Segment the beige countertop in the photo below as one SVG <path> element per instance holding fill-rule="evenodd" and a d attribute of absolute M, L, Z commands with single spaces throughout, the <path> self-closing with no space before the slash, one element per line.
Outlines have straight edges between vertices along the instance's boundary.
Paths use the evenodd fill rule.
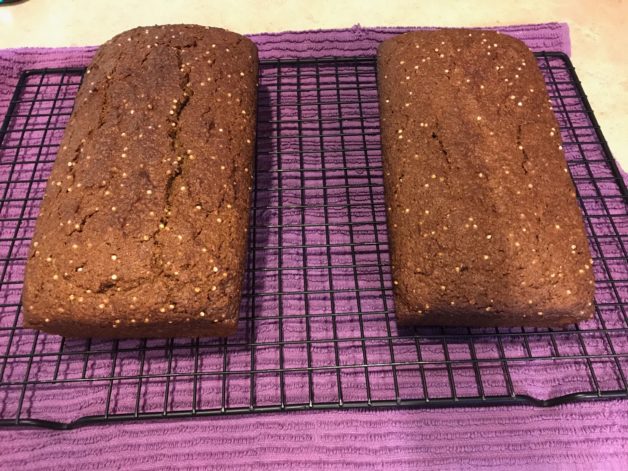
<path fill-rule="evenodd" d="M 628 169 L 628 64 L 625 58 L 628 42 L 625 26 L 628 21 L 628 2 L 621 0 L 592 0 L 570 1 L 565 0 L 487 1 L 440 0 L 436 1 L 386 0 L 380 1 L 370 0 L 226 0 L 220 1 L 186 0 L 30 0 L 19 4 L 0 6 L 0 48 L 31 46 L 71 46 L 100 44 L 118 32 L 140 25 L 171 23 L 195 23 L 223 27 L 240 33 L 349 27 L 359 22 L 362 26 L 482 26 L 565 21 L 571 26 L 572 60 L 613 153 L 624 169 Z"/>

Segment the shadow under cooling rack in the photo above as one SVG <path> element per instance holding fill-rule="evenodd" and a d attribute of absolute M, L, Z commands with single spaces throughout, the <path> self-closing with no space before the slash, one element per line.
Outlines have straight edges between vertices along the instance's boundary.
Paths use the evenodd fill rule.
<path fill-rule="evenodd" d="M 567 56 L 546 52 L 537 55 L 559 122 L 571 174 L 575 180 L 593 255 L 596 280 L 596 315 L 593 320 L 561 330 L 526 328 L 497 329 L 429 328 L 398 330 L 394 321 L 382 177 L 375 61 L 374 57 L 265 61 L 260 68 L 256 177 L 246 284 L 238 334 L 226 340 L 192 339 L 109 341 L 66 339 L 21 328 L 20 297 L 26 256 L 47 178 L 85 70 L 81 69 L 32 70 L 22 74 L 0 133 L 0 424 L 60 428 L 122 420 L 355 407 L 432 407 L 525 404 L 544 406 L 573 401 L 628 397 L 628 334 L 627 191 Z"/>

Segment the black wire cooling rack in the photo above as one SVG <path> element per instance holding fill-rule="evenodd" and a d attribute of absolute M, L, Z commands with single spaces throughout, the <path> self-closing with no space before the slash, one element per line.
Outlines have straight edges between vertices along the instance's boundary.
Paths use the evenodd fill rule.
<path fill-rule="evenodd" d="M 532 328 L 502 329 L 431 328 L 398 331 L 394 320 L 383 192 L 375 61 L 373 57 L 265 61 L 260 67 L 256 177 L 247 275 L 238 334 L 228 339 L 188 339 L 111 341 L 66 339 L 21 328 L 20 297 L 26 256 L 45 183 L 83 75 L 84 69 L 33 70 L 22 73 L 0 132 L 0 425 L 41 426 L 60 429 L 113 421 L 279 411 L 363 407 L 431 407 L 524 404 L 546 406 L 573 401 L 628 397 L 628 321 L 626 313 L 628 300 L 628 218 L 626 188 L 567 56 L 556 53 L 537 54 L 559 121 L 570 170 L 575 181 L 593 255 L 597 290 L 595 320 L 561 330 Z"/>

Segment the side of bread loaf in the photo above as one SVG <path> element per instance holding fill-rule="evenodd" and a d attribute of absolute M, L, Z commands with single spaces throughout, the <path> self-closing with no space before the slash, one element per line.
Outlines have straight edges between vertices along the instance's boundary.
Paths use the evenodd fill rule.
<path fill-rule="evenodd" d="M 229 335 L 236 330 L 244 270 L 254 154 L 258 50 L 250 40 L 225 30 L 189 25 L 169 25 L 134 29 L 118 35 L 101 47 L 87 70 L 48 183 L 27 264 L 23 296 L 25 326 L 74 337 L 151 337 Z"/>
<path fill-rule="evenodd" d="M 400 325 L 555 326 L 590 318 L 593 313 L 594 285 L 589 248 L 581 214 L 561 146 L 560 135 L 541 73 L 531 52 L 521 41 L 498 33 L 462 30 L 440 30 L 408 33 L 383 42 L 378 52 L 378 73 L 388 226 L 390 239 L 396 315 Z"/>

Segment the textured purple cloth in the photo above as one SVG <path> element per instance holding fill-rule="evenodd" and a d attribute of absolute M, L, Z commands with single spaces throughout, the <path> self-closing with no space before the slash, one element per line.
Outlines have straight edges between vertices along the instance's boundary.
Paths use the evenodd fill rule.
<path fill-rule="evenodd" d="M 564 406 L 550 409 L 518 408 L 378 411 L 374 412 L 350 411 L 319 413 L 306 413 L 162 422 L 92 427 L 69 432 L 53 432 L 38 430 L 0 431 L 3 447 L 0 465 L 9 469 L 54 469 L 75 467 L 83 469 L 150 468 L 156 466 L 167 469 L 223 468 L 256 469 L 358 467 L 415 469 L 420 466 L 430 469 L 481 467 L 500 469 L 524 466 L 531 469 L 591 469 L 598 466 L 605 469 L 624 469 L 628 464 L 628 442 L 625 431 L 628 420 L 627 401 Z M 364 29 L 357 26 L 348 30 L 253 35 L 262 58 L 373 54 L 379 41 L 409 28 Z M 0 117 L 4 113 L 20 71 L 27 68 L 86 65 L 96 48 L 10 50 L 0 52 Z M 501 30 L 524 40 L 532 49 L 569 51 L 568 28 L 563 23 L 505 28 Z M 534 377 L 520 377 L 535 397 L 551 397 L 569 390 L 568 375 L 556 381 Z M 59 415 L 72 417 L 85 415 L 80 397 L 59 400 Z"/>

